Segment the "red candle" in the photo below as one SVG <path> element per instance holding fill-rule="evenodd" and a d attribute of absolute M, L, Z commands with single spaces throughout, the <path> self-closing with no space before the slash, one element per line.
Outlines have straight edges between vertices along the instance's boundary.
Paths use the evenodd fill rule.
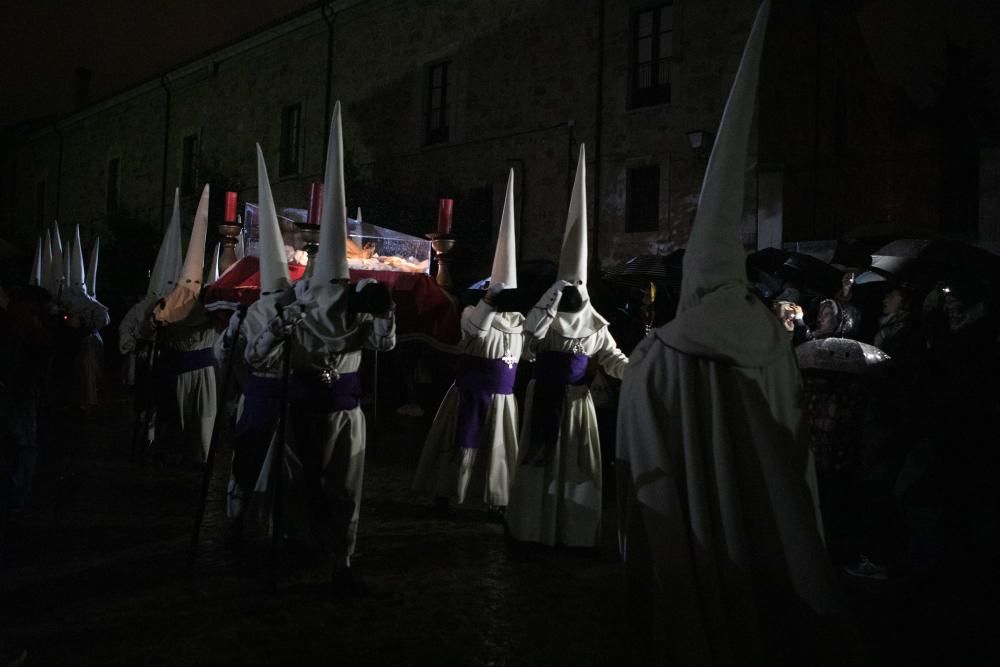
<path fill-rule="evenodd" d="M 312 182 L 309 187 L 309 205 L 307 223 L 319 226 L 321 219 L 323 204 L 323 198 L 324 184 L 321 182 Z"/>
<path fill-rule="evenodd" d="M 236 219 L 237 201 L 237 192 L 225 192 L 225 209 L 224 222 L 229 223 L 234 223 Z"/>
<path fill-rule="evenodd" d="M 452 218 L 453 200 L 446 198 L 439 199 L 438 215 L 437 232 L 439 235 L 446 236 L 450 234 L 452 225 Z"/>

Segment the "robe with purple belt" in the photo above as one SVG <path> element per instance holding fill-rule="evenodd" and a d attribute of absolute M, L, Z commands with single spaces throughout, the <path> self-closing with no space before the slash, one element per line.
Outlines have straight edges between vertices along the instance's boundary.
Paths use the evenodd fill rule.
<path fill-rule="evenodd" d="M 492 506 L 506 506 L 518 452 L 518 406 L 512 391 L 523 344 L 522 317 L 519 313 L 498 313 L 488 318 L 477 317 L 482 306 L 466 308 L 462 316 L 463 339 L 460 345 L 462 351 L 456 380 L 443 399 L 427 437 L 415 477 L 414 488 L 429 495 L 450 498 L 460 503 L 473 498 Z"/>
<path fill-rule="evenodd" d="M 578 315 L 558 312 L 550 326 L 538 327 L 525 356 L 536 358 L 535 377 L 529 384 L 525 400 L 526 407 L 519 438 L 521 452 L 506 514 L 509 529 L 515 540 L 588 547 L 596 545 L 602 505 L 601 454 L 596 412 L 585 375 L 587 364 L 592 357 L 610 377 L 620 378 L 628 361 L 598 316 L 588 316 L 586 311 Z"/>

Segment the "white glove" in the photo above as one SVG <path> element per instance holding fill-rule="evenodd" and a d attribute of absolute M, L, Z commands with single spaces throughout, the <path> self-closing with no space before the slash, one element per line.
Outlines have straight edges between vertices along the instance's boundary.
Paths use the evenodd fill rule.
<path fill-rule="evenodd" d="M 304 311 L 300 305 L 294 303 L 283 308 L 279 315 L 270 321 L 269 330 L 276 336 L 287 336 L 291 334 L 295 327 L 299 325 L 305 318 Z"/>
<path fill-rule="evenodd" d="M 377 284 L 378 281 L 373 278 L 369 277 L 361 280 L 356 284 L 355 291 L 359 294 L 368 284 Z"/>

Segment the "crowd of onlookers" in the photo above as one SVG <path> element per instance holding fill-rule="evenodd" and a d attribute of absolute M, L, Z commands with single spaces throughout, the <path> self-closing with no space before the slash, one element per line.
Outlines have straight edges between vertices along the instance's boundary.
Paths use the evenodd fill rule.
<path fill-rule="evenodd" d="M 854 287 L 854 273 L 845 273 L 839 293 L 807 299 L 791 284 L 767 300 L 795 346 L 830 338 L 850 339 L 875 346 L 889 358 L 865 369 L 802 368 L 810 447 L 815 459 L 825 538 L 833 561 L 851 575 L 879 579 L 900 575 L 929 576 L 987 556 L 997 538 L 998 497 L 994 480 L 1000 432 L 1000 395 L 994 382 L 1000 371 L 997 313 L 989 279 L 961 268 L 930 284 L 920 276 L 884 274 L 881 280 Z"/>

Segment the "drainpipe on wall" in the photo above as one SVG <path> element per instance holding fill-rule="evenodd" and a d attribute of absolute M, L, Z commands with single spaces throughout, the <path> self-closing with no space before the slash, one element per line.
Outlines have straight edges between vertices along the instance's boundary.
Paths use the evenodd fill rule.
<path fill-rule="evenodd" d="M 605 0 L 598 0 L 598 32 L 596 97 L 595 120 L 595 134 L 593 155 L 594 167 L 594 181 L 595 205 L 593 211 L 593 225 L 587 225 L 593 227 L 593 246 L 596 252 L 588 252 L 588 261 L 599 269 L 601 264 L 600 259 L 601 196 L 602 190 L 601 154 L 603 121 L 603 94 L 604 31 L 605 15 Z"/>
<path fill-rule="evenodd" d="M 58 155 L 56 179 L 55 198 L 55 211 L 54 218 L 58 219 L 60 215 L 60 201 L 62 172 L 64 148 L 64 134 L 60 126 L 56 123 L 55 128 L 58 138 Z"/>
<path fill-rule="evenodd" d="M 163 146 L 162 174 L 161 187 L 161 214 L 159 234 L 161 239 L 163 236 L 167 206 L 165 202 L 167 201 L 167 175 L 171 106 L 172 102 L 171 93 L 168 83 L 168 79 L 165 74 L 159 81 L 165 93 L 165 118 L 164 123 Z"/>
<path fill-rule="evenodd" d="M 321 8 L 322 17 L 327 27 L 327 56 L 325 86 L 325 113 L 323 119 L 324 134 L 323 147 L 324 151 L 329 142 L 330 122 L 332 111 L 332 82 L 334 51 L 334 31 L 336 12 L 330 4 L 324 4 Z"/>

